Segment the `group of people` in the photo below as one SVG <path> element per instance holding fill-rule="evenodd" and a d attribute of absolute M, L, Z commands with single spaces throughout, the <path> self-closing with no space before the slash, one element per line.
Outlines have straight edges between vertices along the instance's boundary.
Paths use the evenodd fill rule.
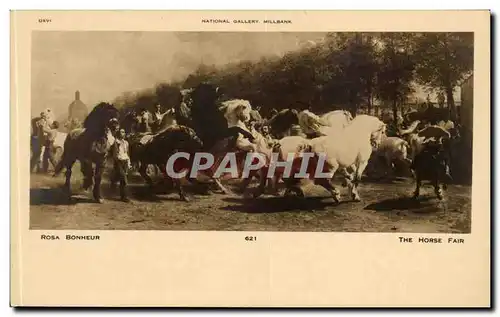
<path fill-rule="evenodd" d="M 134 108 L 128 115 L 132 120 L 131 125 L 129 128 L 129 132 L 146 133 L 156 132 L 159 128 L 163 118 L 165 112 L 163 112 L 160 104 L 157 104 L 153 112 L 149 112 L 146 108 L 142 108 L 137 112 Z"/>
<path fill-rule="evenodd" d="M 48 172 L 49 162 L 55 167 L 57 163 L 55 157 L 55 150 L 54 143 L 59 132 L 58 131 L 60 126 L 58 121 L 54 120 L 53 112 L 49 109 L 40 112 L 40 116 L 32 119 L 31 130 L 31 138 L 32 150 L 30 164 L 30 171 L 33 172 L 33 171 L 46 173 Z"/>

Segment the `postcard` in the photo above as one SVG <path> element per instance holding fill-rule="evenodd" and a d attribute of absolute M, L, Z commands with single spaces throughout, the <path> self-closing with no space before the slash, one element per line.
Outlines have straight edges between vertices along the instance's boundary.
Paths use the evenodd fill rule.
<path fill-rule="evenodd" d="M 471 11 L 11 11 L 11 261 L 11 306 L 217 307 L 490 307 L 490 163 L 490 11 Z"/>

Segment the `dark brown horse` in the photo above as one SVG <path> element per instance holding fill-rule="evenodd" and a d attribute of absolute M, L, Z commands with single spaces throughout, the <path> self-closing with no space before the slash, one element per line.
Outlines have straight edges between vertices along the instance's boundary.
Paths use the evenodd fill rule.
<path fill-rule="evenodd" d="M 277 113 L 267 120 L 266 124 L 270 127 L 271 133 L 276 138 L 280 139 L 290 134 L 290 130 L 293 125 L 298 125 L 299 123 L 297 110 L 293 109 L 284 109 Z"/>
<path fill-rule="evenodd" d="M 420 194 L 420 189 L 422 185 L 422 181 L 430 181 L 434 188 L 434 192 L 439 200 L 443 200 L 443 195 L 442 188 L 446 189 L 448 183 L 452 182 L 452 178 L 450 172 L 450 159 L 445 144 L 438 141 L 430 141 L 425 143 L 423 150 L 419 153 L 416 156 L 412 163 L 411 168 L 414 173 L 416 181 L 416 187 L 414 193 L 413 198 L 418 198 Z"/>
<path fill-rule="evenodd" d="M 142 139 L 146 135 L 140 134 L 131 136 L 129 140 L 131 159 L 134 162 L 138 162 L 140 166 L 139 171 L 141 175 L 151 188 L 153 185 L 152 179 L 147 174 L 147 169 L 148 165 L 156 165 L 162 170 L 164 177 L 172 180 L 182 200 L 189 201 L 183 190 L 181 184 L 180 179 L 168 177 L 166 173 L 167 163 L 170 157 L 176 153 L 181 152 L 189 154 L 189 159 L 180 158 L 176 160 L 172 169 L 177 173 L 187 169 L 190 170 L 192 164 L 192 160 L 196 152 L 202 152 L 203 144 L 192 128 L 178 125 L 174 125 L 163 129 L 159 134 L 149 135 L 150 139 L 145 143 Z M 186 178 L 190 181 L 194 180 Z"/>
<path fill-rule="evenodd" d="M 81 171 L 84 177 L 83 187 L 86 191 L 93 185 L 93 197 L 97 202 L 102 203 L 101 193 L 100 189 L 101 185 L 102 174 L 104 170 L 108 153 L 115 140 L 114 135 L 120 126 L 118 121 L 119 111 L 112 105 L 104 102 L 97 105 L 89 114 L 85 120 L 82 128 L 74 130 L 68 133 L 64 145 L 64 150 L 61 160 L 55 168 L 54 176 L 59 175 L 63 168 L 66 168 L 66 179 L 64 187 L 69 199 L 71 198 L 71 187 L 70 185 L 73 166 L 77 159 L 81 165 Z M 95 164 L 95 171 L 92 165 Z"/>

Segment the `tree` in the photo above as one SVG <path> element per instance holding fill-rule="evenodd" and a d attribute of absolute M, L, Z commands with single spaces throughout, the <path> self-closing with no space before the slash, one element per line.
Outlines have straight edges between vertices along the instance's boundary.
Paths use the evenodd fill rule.
<path fill-rule="evenodd" d="M 378 39 L 379 55 L 380 53 L 379 69 L 377 73 L 377 97 L 381 100 L 392 104 L 392 108 L 394 120 L 398 119 L 398 109 L 400 104 L 405 100 L 407 96 L 413 92 L 412 82 L 414 78 L 414 71 L 415 65 L 412 58 L 413 48 L 413 33 L 381 33 Z"/>
<path fill-rule="evenodd" d="M 179 88 L 173 85 L 163 84 L 158 84 L 155 89 L 155 93 L 157 102 L 162 105 L 166 109 L 172 108 L 178 106 L 179 106 L 182 101 L 182 96 Z"/>
<path fill-rule="evenodd" d="M 418 82 L 434 90 L 445 93 L 452 120 L 457 120 L 457 115 L 456 108 L 453 96 L 454 89 L 473 71 L 473 33 L 462 33 L 458 32 L 450 33 L 443 32 L 435 33 L 427 33 L 419 34 L 416 39 L 416 50 L 415 54 L 417 63 L 416 72 Z"/>

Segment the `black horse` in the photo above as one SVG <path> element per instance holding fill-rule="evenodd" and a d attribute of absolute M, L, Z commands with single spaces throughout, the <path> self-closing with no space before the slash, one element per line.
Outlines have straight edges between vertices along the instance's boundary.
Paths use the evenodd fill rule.
<path fill-rule="evenodd" d="M 182 170 L 188 170 L 188 176 L 192 165 L 192 160 L 196 152 L 201 152 L 203 148 L 203 143 L 193 130 L 189 127 L 178 125 L 173 125 L 154 135 L 151 135 L 151 139 L 145 143 L 140 142 L 141 135 L 129 138 L 131 160 L 140 163 L 139 171 L 141 175 L 152 189 L 154 183 L 147 173 L 147 166 L 151 164 L 159 167 L 166 178 L 171 179 L 182 200 L 189 201 L 183 190 L 179 178 L 170 178 L 167 173 L 167 167 L 179 174 Z M 189 154 L 189 159 L 181 158 L 175 160 L 174 165 L 169 167 L 167 164 L 172 155 L 179 152 Z M 194 182 L 194 179 L 187 177 L 190 182 Z"/>
<path fill-rule="evenodd" d="M 290 130 L 293 125 L 298 125 L 299 123 L 297 110 L 293 109 L 284 109 L 279 112 L 268 119 L 266 124 L 270 127 L 270 131 L 273 136 L 280 139 L 289 134 Z"/>
<path fill-rule="evenodd" d="M 84 121 L 83 128 L 76 129 L 69 132 L 64 143 L 64 151 L 61 159 L 55 169 L 54 176 L 58 176 L 64 167 L 66 170 L 66 179 L 64 187 L 69 199 L 71 198 L 71 183 L 72 168 L 77 159 L 81 165 L 81 171 L 84 177 L 83 187 L 86 191 L 93 185 L 93 197 L 97 202 L 102 203 L 101 193 L 100 189 L 101 185 L 102 174 L 104 170 L 108 153 L 114 141 L 114 134 L 119 130 L 119 110 L 110 104 L 102 102 L 95 106 Z M 95 164 L 95 172 L 92 165 Z"/>
<path fill-rule="evenodd" d="M 425 145 L 423 150 L 417 155 L 412 163 L 411 168 L 415 174 L 416 184 L 416 188 L 413 196 L 415 199 L 419 197 L 420 193 L 420 188 L 424 180 L 430 181 L 434 187 L 435 194 L 439 200 L 443 200 L 443 195 L 441 185 L 443 185 L 443 189 L 446 189 L 448 183 L 452 181 L 452 178 L 450 172 L 450 161 L 449 152 L 446 148 L 446 144 L 440 141 L 428 141 Z"/>

